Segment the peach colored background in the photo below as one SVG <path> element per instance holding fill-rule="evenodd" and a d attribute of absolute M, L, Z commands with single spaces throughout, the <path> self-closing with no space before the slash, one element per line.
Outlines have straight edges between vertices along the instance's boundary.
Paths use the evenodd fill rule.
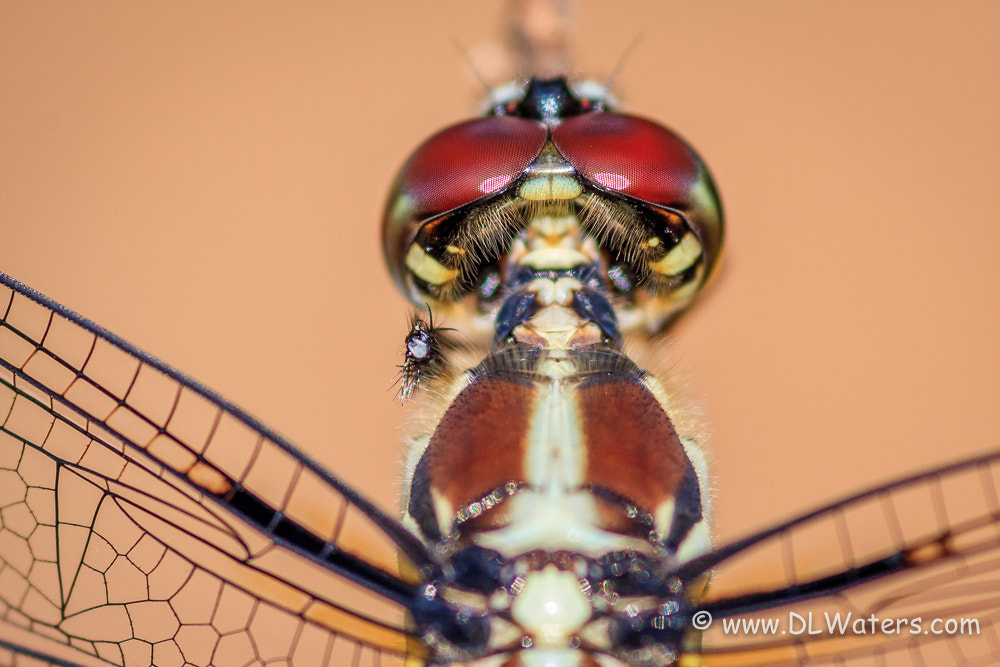
<path fill-rule="evenodd" d="M 408 314 L 384 273 L 377 241 L 382 198 L 401 159 L 430 132 L 468 115 L 480 93 L 451 40 L 473 47 L 495 34 L 500 4 L 458 1 L 417 3 L 129 2 L 0 3 L 0 268 L 184 370 L 254 412 L 381 502 L 394 503 L 401 410 L 390 389 Z M 679 329 L 668 347 L 689 372 L 712 422 L 720 532 L 727 536 L 886 477 L 1000 444 L 1000 5 L 992 0 L 959 2 L 775 1 L 722 3 L 580 2 L 576 43 L 580 71 L 606 77 L 634 36 L 645 36 L 621 74 L 619 91 L 631 110 L 665 121 L 692 141 L 714 169 L 729 216 L 728 258 L 710 297 Z"/>

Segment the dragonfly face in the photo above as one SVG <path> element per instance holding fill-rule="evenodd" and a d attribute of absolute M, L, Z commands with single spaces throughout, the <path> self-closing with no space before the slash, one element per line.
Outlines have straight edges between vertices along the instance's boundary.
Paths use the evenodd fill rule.
<path fill-rule="evenodd" d="M 504 296 L 528 286 L 539 270 L 589 271 L 595 283 L 574 296 L 578 310 L 586 299 L 602 311 L 580 314 L 600 325 L 606 335 L 617 338 L 620 318 L 630 328 L 641 326 L 653 332 L 685 307 L 710 275 L 722 246 L 722 209 L 710 175 L 698 155 L 677 135 L 652 121 L 614 111 L 604 91 L 593 85 L 591 95 L 570 88 L 565 79 L 535 80 L 509 99 L 494 96 L 491 115 L 445 129 L 420 146 L 401 171 L 389 199 L 382 235 L 387 261 L 397 283 L 414 303 L 457 301 L 475 292 L 473 311 L 495 316 L 494 337 L 505 338 L 516 324 L 518 309 L 533 308 L 527 295 L 509 303 Z M 614 313 L 605 295 L 596 298 L 595 289 L 615 299 Z"/>

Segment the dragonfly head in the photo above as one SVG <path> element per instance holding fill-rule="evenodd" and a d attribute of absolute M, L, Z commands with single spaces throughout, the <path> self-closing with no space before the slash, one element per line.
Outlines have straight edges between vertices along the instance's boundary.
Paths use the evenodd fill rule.
<path fill-rule="evenodd" d="M 383 221 L 383 249 L 389 269 L 402 292 L 416 305 L 428 304 L 443 313 L 493 317 L 509 293 L 508 281 L 527 262 L 534 268 L 572 270 L 579 265 L 596 267 L 622 304 L 627 326 L 661 329 L 687 306 L 710 277 L 722 244 L 722 207 L 711 177 L 699 155 L 678 135 L 654 121 L 614 111 L 614 99 L 595 84 L 570 84 L 565 78 L 532 79 L 523 87 L 504 87 L 489 98 L 487 116 L 446 127 L 419 146 L 402 167 L 390 193 Z"/>

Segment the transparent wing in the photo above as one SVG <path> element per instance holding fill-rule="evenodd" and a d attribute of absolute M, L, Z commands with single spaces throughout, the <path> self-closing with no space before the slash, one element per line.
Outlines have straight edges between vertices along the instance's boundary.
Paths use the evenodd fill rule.
<path fill-rule="evenodd" d="M 691 577 L 714 568 L 713 584 L 699 608 L 712 614 L 714 623 L 703 635 L 703 665 L 817 665 L 821 664 L 1000 665 L 1000 505 L 997 490 L 1000 485 L 1000 450 L 867 491 L 736 542 L 685 565 L 684 576 Z"/>
<path fill-rule="evenodd" d="M 22 664 L 35 651 L 51 664 L 182 665 L 385 665 L 400 662 L 415 643 L 405 630 L 404 615 L 422 576 L 434 574 L 434 564 L 422 545 L 409 532 L 266 427 L 215 394 L 111 334 L 0 273 L 0 664 Z"/>

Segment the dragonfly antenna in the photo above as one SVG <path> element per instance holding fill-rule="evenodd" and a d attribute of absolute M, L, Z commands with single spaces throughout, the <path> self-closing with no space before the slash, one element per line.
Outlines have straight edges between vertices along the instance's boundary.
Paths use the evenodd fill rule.
<path fill-rule="evenodd" d="M 645 35 L 639 34 L 633 39 L 625 49 L 619 58 L 614 68 L 608 78 L 605 84 L 605 89 L 610 92 L 613 88 L 618 77 L 631 56 L 643 39 Z"/>
<path fill-rule="evenodd" d="M 487 79 L 472 57 L 468 49 L 459 42 L 457 38 L 452 37 L 451 41 L 454 47 L 458 50 L 461 55 L 463 60 L 466 62 L 477 81 L 482 85 L 484 90 L 487 95 L 492 91 L 493 87 Z"/>

